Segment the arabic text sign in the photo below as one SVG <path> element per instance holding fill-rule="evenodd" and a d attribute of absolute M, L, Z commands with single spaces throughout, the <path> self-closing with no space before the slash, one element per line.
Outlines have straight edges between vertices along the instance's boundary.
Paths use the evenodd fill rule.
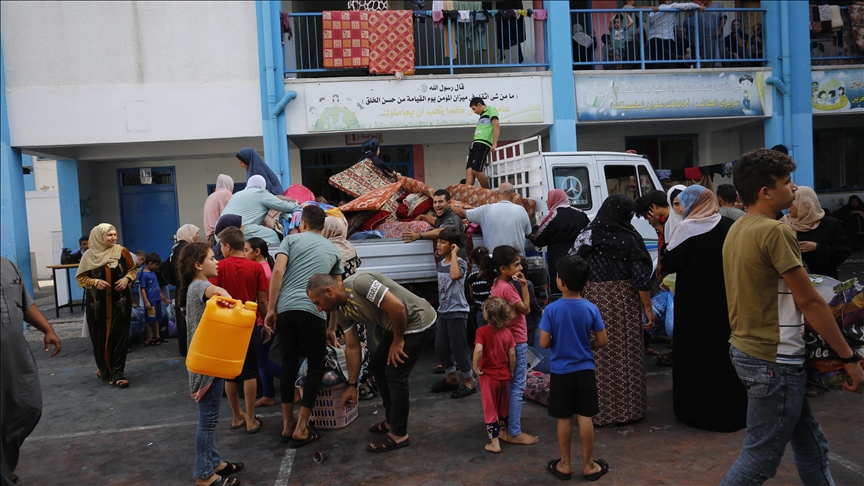
<path fill-rule="evenodd" d="M 731 72 L 730 73 L 678 74 L 653 74 L 610 76 L 575 76 L 577 108 L 577 118 L 579 122 L 671 118 L 763 116 L 771 111 L 765 105 L 770 106 L 770 97 L 765 97 L 764 72 Z"/>
<path fill-rule="evenodd" d="M 483 98 L 486 105 L 498 109 L 500 123 L 539 123 L 543 121 L 542 104 L 542 78 L 538 76 L 497 78 L 494 84 L 483 78 L 448 79 L 444 80 L 416 79 L 306 84 L 305 91 L 307 129 L 311 132 L 435 126 L 476 125 L 478 117 L 468 106 L 473 97 Z"/>
<path fill-rule="evenodd" d="M 811 100 L 813 114 L 838 113 L 852 111 L 864 111 L 864 69 L 851 69 L 820 71 L 812 71 Z"/>

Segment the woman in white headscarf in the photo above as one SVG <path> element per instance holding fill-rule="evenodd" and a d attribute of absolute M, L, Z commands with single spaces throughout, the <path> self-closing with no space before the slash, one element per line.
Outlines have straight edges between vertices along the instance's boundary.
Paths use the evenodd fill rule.
<path fill-rule="evenodd" d="M 671 187 L 667 192 L 667 201 L 670 208 L 670 213 L 664 227 L 664 235 L 667 245 L 670 240 L 675 227 L 683 220 L 684 209 L 680 202 L 678 197 L 687 187 L 683 185 L 679 184 Z"/>
<path fill-rule="evenodd" d="M 278 244 L 280 240 L 277 233 L 263 224 L 269 210 L 274 210 L 280 213 L 291 213 L 300 206 L 292 200 L 275 196 L 266 189 L 267 185 L 266 181 L 261 175 L 254 175 L 248 179 L 246 188 L 234 195 L 223 210 L 221 214 L 232 214 L 239 215 L 242 219 L 244 238 L 260 237 L 270 244 Z"/>
<path fill-rule="evenodd" d="M 211 247 L 215 242 L 214 236 L 215 230 L 215 226 L 224 208 L 230 200 L 233 194 L 234 182 L 230 176 L 221 173 L 217 178 L 216 187 L 214 192 L 210 194 L 205 202 L 203 216 L 205 237 L 209 240 Z"/>
<path fill-rule="evenodd" d="M 836 279 L 838 275 L 837 267 L 843 263 L 851 255 L 851 249 L 842 222 L 832 216 L 826 216 L 813 189 L 806 186 L 798 186 L 792 206 L 782 221 L 788 224 L 796 231 L 803 262 L 806 266 L 809 273 L 829 276 Z"/>
<path fill-rule="evenodd" d="M 87 324 L 93 347 L 95 360 L 98 368 L 97 375 L 104 381 L 122 388 L 129 387 L 129 382 L 124 375 L 127 352 L 132 303 L 130 285 L 134 281 L 137 274 L 137 268 L 131 255 L 127 249 L 117 243 L 117 231 L 111 224 L 103 223 L 93 228 L 90 233 L 88 250 L 83 254 L 76 277 L 79 286 L 87 290 L 85 297 Z"/>

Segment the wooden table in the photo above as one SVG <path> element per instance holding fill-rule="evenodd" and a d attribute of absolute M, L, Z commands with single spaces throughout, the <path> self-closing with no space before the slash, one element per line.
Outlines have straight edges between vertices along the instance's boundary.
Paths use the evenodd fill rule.
<path fill-rule="evenodd" d="M 59 265 L 50 265 L 46 267 L 52 270 L 52 280 L 54 284 L 54 296 L 56 317 L 59 317 L 59 312 L 61 308 L 69 307 L 70 313 L 74 313 L 74 311 L 71 287 L 71 279 L 70 277 L 71 269 L 77 269 L 80 264 L 61 264 Z M 57 281 L 56 278 L 56 272 L 58 269 L 62 270 L 66 269 L 66 277 L 68 301 L 65 305 L 59 305 Z M 84 303 L 82 299 L 82 310 L 84 310 Z"/>

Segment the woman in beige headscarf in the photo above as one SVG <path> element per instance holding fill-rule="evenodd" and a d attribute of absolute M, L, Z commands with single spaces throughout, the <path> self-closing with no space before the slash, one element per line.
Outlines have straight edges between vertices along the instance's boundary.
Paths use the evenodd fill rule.
<path fill-rule="evenodd" d="M 178 229 L 175 236 L 177 242 L 172 249 L 172 253 L 167 264 L 170 266 L 170 275 L 163 275 L 169 284 L 177 286 L 179 283 L 179 263 L 181 251 L 190 243 L 198 242 L 200 237 L 198 227 L 191 224 L 185 224 Z M 186 325 L 185 317 L 178 307 L 175 299 L 174 304 L 175 321 L 177 329 L 178 347 L 181 356 L 186 356 L 187 352 Z"/>
<path fill-rule="evenodd" d="M 346 239 L 347 235 L 347 222 L 343 219 L 332 216 L 326 216 L 322 235 L 333 243 L 340 252 L 342 258 L 345 271 L 343 275 L 343 279 L 348 277 L 354 274 L 361 263 L 361 261 L 353 245 Z"/>
<path fill-rule="evenodd" d="M 837 267 L 845 261 L 851 254 L 850 246 L 842 222 L 832 216 L 826 216 L 815 192 L 812 188 L 805 186 L 799 186 L 792 206 L 782 220 L 791 226 L 796 232 L 803 261 L 809 273 L 829 276 L 837 279 Z"/>
<path fill-rule="evenodd" d="M 98 368 L 97 375 L 104 381 L 122 388 L 128 387 L 129 382 L 124 376 L 132 305 L 130 286 L 137 274 L 137 268 L 131 255 L 127 249 L 117 244 L 117 232 L 113 225 L 102 223 L 93 228 L 90 234 L 88 250 L 83 254 L 76 277 L 79 286 L 86 289 L 86 313 L 88 328 L 94 351 L 94 355 Z"/>

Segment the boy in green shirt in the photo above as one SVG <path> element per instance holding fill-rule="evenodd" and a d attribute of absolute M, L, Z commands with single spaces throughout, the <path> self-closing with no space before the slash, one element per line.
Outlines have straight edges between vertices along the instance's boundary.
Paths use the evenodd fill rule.
<path fill-rule="evenodd" d="M 483 188 L 489 188 L 488 180 L 483 170 L 489 152 L 496 149 L 500 131 L 498 112 L 494 107 L 487 107 L 483 99 L 475 96 L 470 102 L 470 107 L 480 118 L 475 129 L 474 140 L 470 146 L 466 169 L 466 184 L 470 186 L 474 185 L 475 176 Z"/>

